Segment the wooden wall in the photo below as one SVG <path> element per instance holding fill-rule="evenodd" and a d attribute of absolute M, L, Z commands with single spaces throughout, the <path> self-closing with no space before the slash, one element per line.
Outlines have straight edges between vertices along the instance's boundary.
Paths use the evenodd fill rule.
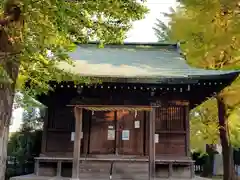
<path fill-rule="evenodd" d="M 170 106 L 161 107 L 157 108 L 156 113 L 156 131 L 155 133 L 158 138 L 158 142 L 156 142 L 156 151 L 155 151 L 157 156 L 166 155 L 188 156 L 188 149 L 189 133 L 189 129 L 188 124 L 189 124 L 187 116 L 188 116 L 188 106 L 184 105 L 168 105 Z M 146 154 L 148 154 L 148 137 L 147 135 L 146 138 Z M 146 127 L 146 133 L 148 136 L 149 130 L 149 126 L 147 122 Z M 149 118 L 149 114 L 147 114 L 147 121 Z"/>
<path fill-rule="evenodd" d="M 158 137 L 158 142 L 156 142 L 156 155 L 169 155 L 171 154 L 184 156 L 187 155 L 187 150 L 186 146 L 188 133 L 186 118 L 186 106 L 175 106 L 173 107 L 162 107 L 157 109 L 156 114 L 156 133 Z M 73 113 L 71 108 L 67 107 L 57 108 L 57 107 L 52 110 L 49 109 L 48 123 L 46 120 L 45 130 L 46 132 L 45 149 L 43 149 L 43 153 L 48 154 L 55 153 L 62 154 L 67 153 L 71 154 L 73 151 L 73 141 L 71 141 L 71 134 L 74 130 L 74 120 Z M 97 153 L 91 149 L 95 147 L 97 148 L 96 144 L 106 133 L 109 122 L 112 126 L 116 125 L 114 121 L 108 121 L 108 124 L 104 123 L 103 126 L 95 127 L 94 122 L 90 117 L 91 116 L 90 112 L 84 111 L 83 129 L 84 139 L 82 142 L 82 152 L 89 152 L 88 143 L 90 147 L 90 153 Z M 141 137 L 146 140 L 133 141 L 128 143 L 141 142 L 142 145 L 138 145 L 130 148 L 130 145 L 125 141 L 119 141 L 120 134 L 117 136 L 120 150 L 124 155 L 124 152 L 131 155 L 131 148 L 135 148 L 136 152 L 140 155 L 148 155 L 148 144 L 149 112 L 143 113 L 138 113 L 138 120 L 140 120 L 142 128 L 142 124 L 144 129 L 140 132 L 135 131 L 137 132 L 135 139 Z M 125 120 L 119 121 L 118 126 L 124 126 L 129 127 L 133 133 L 134 128 L 131 126 L 133 118 L 127 118 L 126 116 Z M 94 127 L 98 129 L 103 129 L 100 131 L 96 131 L 97 135 L 96 138 L 98 138 L 94 144 L 94 135 L 90 133 L 94 131 Z M 114 148 L 116 144 L 115 142 L 110 142 L 113 143 L 111 147 Z M 92 141 L 88 142 L 89 140 L 89 135 Z M 113 153 L 116 151 L 112 150 L 110 151 Z M 107 151 L 110 147 L 106 147 Z M 93 116 L 96 116 L 98 112 L 94 112 L 97 113 Z M 101 135 L 100 132 L 104 134 Z M 90 128 L 90 124 L 92 127 Z M 99 123 L 95 124 L 98 125 Z"/>
<path fill-rule="evenodd" d="M 185 144 L 186 136 L 186 121 L 185 106 L 176 105 L 172 105 L 168 107 L 161 107 L 157 109 L 156 114 L 156 133 L 159 137 L 159 141 L 156 145 L 156 154 L 169 154 L 186 155 L 186 148 L 185 150 L 186 142 Z"/>
<path fill-rule="evenodd" d="M 172 99 L 168 98 L 164 100 L 164 104 L 156 110 L 156 133 L 158 137 L 158 142 L 156 142 L 156 155 L 171 155 L 186 156 L 188 151 L 189 138 L 188 131 L 189 133 L 188 122 L 188 106 L 181 104 L 169 104 L 168 101 Z M 51 96 L 47 114 L 44 125 L 44 132 L 42 146 L 42 154 L 45 155 L 57 154 L 65 156 L 66 154 L 71 156 L 73 151 L 73 141 L 71 141 L 71 134 L 74 130 L 74 122 L 75 122 L 72 108 L 66 106 L 72 97 L 66 97 L 67 93 L 61 89 L 62 92 L 57 95 Z M 143 129 L 139 132 L 132 127 L 134 119 L 133 116 L 134 112 L 124 118 L 116 124 L 115 123 L 111 124 L 116 126 L 117 131 L 120 125 L 131 129 L 136 136 L 132 142 L 120 141 L 120 135 L 117 135 L 117 143 L 113 142 L 112 149 L 119 145 L 119 152 L 123 154 L 132 154 L 134 149 L 138 155 L 148 155 L 149 119 L 149 112 L 139 113 L 137 118 L 141 120 L 141 128 L 143 124 Z M 95 139 L 92 137 L 91 132 L 95 126 L 91 117 L 96 115 L 92 115 L 92 113 L 88 111 L 83 111 L 83 137 L 81 149 L 83 153 L 94 153 L 88 148 L 97 143 L 90 142 Z M 108 125 L 103 125 L 102 131 L 106 133 Z M 135 142 L 140 142 L 142 145 L 137 144 L 135 148 L 130 144 Z M 121 95 L 122 99 L 126 100 L 130 97 L 129 95 L 125 97 Z M 75 96 L 77 95 L 71 92 L 71 96 Z M 162 98 L 158 96 L 158 100 L 162 101 Z M 87 95 L 91 94 L 89 90 Z M 139 141 L 136 138 L 141 137 Z M 118 115 L 116 111 L 114 115 Z M 95 96 L 96 98 L 96 92 L 94 92 Z"/>
<path fill-rule="evenodd" d="M 73 143 L 71 140 L 71 134 L 74 130 L 74 122 L 75 120 L 73 115 L 72 108 L 68 107 L 54 106 L 56 107 L 50 107 L 48 110 L 48 117 L 46 121 L 45 120 L 46 125 L 43 127 L 47 128 L 45 129 L 46 133 L 46 139 L 45 152 L 72 152 L 73 150 Z"/>

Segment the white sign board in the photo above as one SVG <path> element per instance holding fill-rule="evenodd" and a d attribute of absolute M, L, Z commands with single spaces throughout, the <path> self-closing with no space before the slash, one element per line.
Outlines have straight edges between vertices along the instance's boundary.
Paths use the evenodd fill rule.
<path fill-rule="evenodd" d="M 75 132 L 71 132 L 71 141 L 74 141 L 75 137 Z M 81 140 L 83 137 L 83 132 L 81 132 Z"/>
<path fill-rule="evenodd" d="M 134 127 L 136 128 L 140 128 L 140 121 L 136 120 L 135 122 L 134 120 Z"/>
<path fill-rule="evenodd" d="M 107 140 L 115 140 L 115 130 L 109 129 L 108 131 L 108 135 Z"/>
<path fill-rule="evenodd" d="M 75 132 L 71 132 L 71 141 L 74 141 L 75 137 Z"/>
<path fill-rule="evenodd" d="M 130 136 L 130 131 L 128 130 L 123 130 L 122 133 L 122 140 L 129 140 Z"/>
<path fill-rule="evenodd" d="M 155 134 L 155 143 L 159 143 L 159 134 Z"/>

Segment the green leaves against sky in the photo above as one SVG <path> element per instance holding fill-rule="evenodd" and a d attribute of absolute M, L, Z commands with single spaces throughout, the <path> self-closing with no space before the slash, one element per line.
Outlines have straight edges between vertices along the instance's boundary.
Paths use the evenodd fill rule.
<path fill-rule="evenodd" d="M 181 41 L 184 42 L 181 46 L 182 50 L 186 56 L 187 61 L 191 66 L 209 69 L 231 69 L 240 70 L 240 6 L 239 1 L 235 0 L 179 0 L 180 4 L 176 9 L 171 11 L 167 16 L 170 20 L 169 24 L 163 24 L 159 20 L 157 23 L 155 32 L 162 36 L 167 40 L 171 42 Z M 208 100 L 193 110 L 191 117 L 192 148 L 200 149 L 205 148 L 206 143 L 219 143 L 218 129 L 217 112 L 216 102 L 213 98 Z M 240 124 L 239 120 L 240 88 L 240 79 L 238 78 L 232 85 L 224 89 L 221 94 L 228 109 L 228 122 L 231 132 L 231 139 L 234 146 L 240 146 L 239 132 L 236 136 L 236 132 L 239 131 Z M 195 116 L 196 112 L 200 116 Z"/>
<path fill-rule="evenodd" d="M 133 21 L 142 19 L 147 11 L 142 2 L 140 3 L 134 0 L 88 0 L 78 1 L 56 0 L 43 0 L 39 1 L 33 0 L 6 0 L 1 4 L 0 13 L 0 17 L 3 17 L 5 2 L 9 2 L 13 5 L 21 7 L 22 12 L 21 17 L 24 22 L 23 26 L 19 28 L 16 28 L 16 23 L 4 28 L 12 42 L 21 52 L 20 57 L 16 61 L 20 61 L 21 64 L 16 88 L 25 92 L 30 91 L 35 94 L 45 92 L 49 89 L 48 82 L 51 80 L 61 81 L 65 79 L 72 80 L 88 81 L 88 79 L 81 78 L 61 71 L 56 68 L 56 62 L 63 61 L 71 62 L 67 55 L 69 51 L 73 50 L 75 46 L 72 42 L 85 42 L 89 40 L 98 40 L 104 43 L 117 42 L 122 42 L 125 38 L 125 34 L 129 29 Z M 30 82 L 30 88 L 26 88 L 25 85 L 26 81 Z"/>

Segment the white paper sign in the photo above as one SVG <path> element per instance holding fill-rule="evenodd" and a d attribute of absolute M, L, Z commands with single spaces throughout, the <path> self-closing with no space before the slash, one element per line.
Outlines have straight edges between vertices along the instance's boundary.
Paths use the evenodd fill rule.
<path fill-rule="evenodd" d="M 134 127 L 136 128 L 140 128 L 140 120 L 139 122 L 138 120 L 134 122 Z"/>
<path fill-rule="evenodd" d="M 111 126 L 108 126 L 108 129 L 113 129 L 115 127 Z"/>
<path fill-rule="evenodd" d="M 109 129 L 108 131 L 108 135 L 107 140 L 115 140 L 115 130 Z"/>
<path fill-rule="evenodd" d="M 75 132 L 71 132 L 71 141 L 74 141 L 75 137 Z M 81 140 L 83 137 L 83 132 L 81 132 Z"/>
<path fill-rule="evenodd" d="M 159 134 L 155 134 L 155 143 L 159 143 Z"/>
<path fill-rule="evenodd" d="M 130 131 L 128 130 L 123 130 L 122 133 L 122 140 L 129 140 L 130 136 L 129 138 L 130 134 Z"/>
<path fill-rule="evenodd" d="M 71 132 L 71 141 L 74 141 L 75 137 L 75 132 Z"/>

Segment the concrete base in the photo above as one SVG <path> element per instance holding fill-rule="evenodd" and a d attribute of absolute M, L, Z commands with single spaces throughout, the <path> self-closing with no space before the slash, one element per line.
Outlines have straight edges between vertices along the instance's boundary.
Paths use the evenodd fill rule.
<path fill-rule="evenodd" d="M 71 178 L 57 177 L 50 177 L 42 176 L 38 176 L 31 174 L 32 175 L 28 175 L 13 177 L 9 179 L 12 180 L 72 180 Z M 190 180 L 211 180 L 209 179 L 198 177 L 197 176 Z M 172 179 L 166 178 L 157 178 L 155 179 L 164 180 L 179 180 L 179 178 L 170 178 Z M 103 179 L 97 178 L 85 179 L 81 178 L 81 180 L 106 180 L 104 177 Z M 120 180 L 122 179 L 116 178 L 112 178 L 116 180 Z M 126 180 L 134 180 L 132 179 L 123 179 Z M 139 178 L 137 179 L 139 180 Z M 145 178 L 144 180 L 146 180 Z"/>

